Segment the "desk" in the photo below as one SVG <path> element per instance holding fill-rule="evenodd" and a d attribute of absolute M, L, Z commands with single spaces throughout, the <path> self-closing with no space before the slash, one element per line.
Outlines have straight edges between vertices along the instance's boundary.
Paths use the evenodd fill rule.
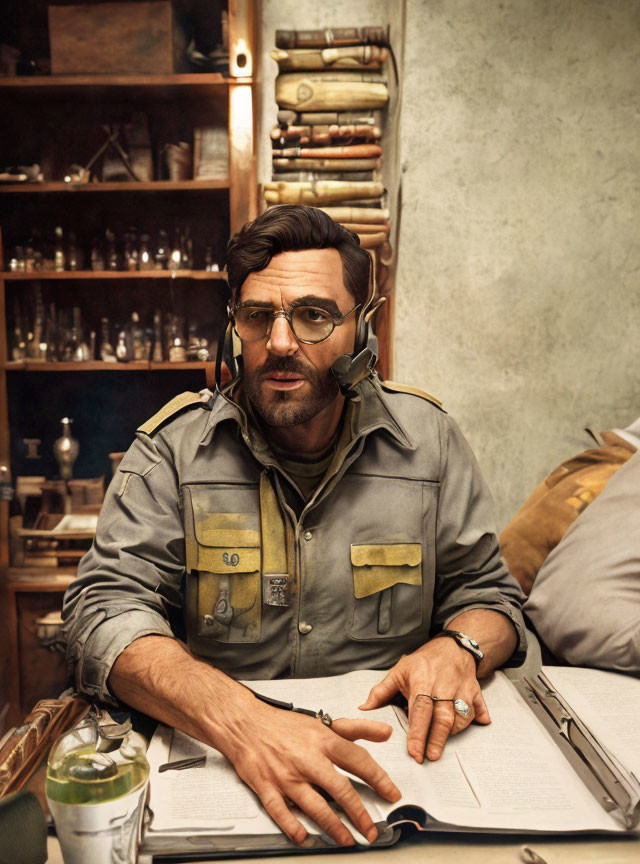
<path fill-rule="evenodd" d="M 611 839 L 555 839 L 519 838 L 518 843 L 509 837 L 466 838 L 462 835 L 446 836 L 440 835 L 431 835 L 424 839 L 406 841 L 393 848 L 366 852 L 366 859 L 359 856 L 359 864 L 414 864 L 419 861 L 428 864 L 522 864 L 518 853 L 523 843 L 536 851 L 548 864 L 636 864 L 640 859 L 640 836 Z M 292 864 L 293 860 L 306 861 L 310 864 L 347 864 L 349 857 L 330 854 L 315 854 L 310 856 L 283 856 L 263 858 L 230 859 L 253 864 Z M 57 839 L 50 837 L 48 841 L 48 864 L 64 864 Z"/>

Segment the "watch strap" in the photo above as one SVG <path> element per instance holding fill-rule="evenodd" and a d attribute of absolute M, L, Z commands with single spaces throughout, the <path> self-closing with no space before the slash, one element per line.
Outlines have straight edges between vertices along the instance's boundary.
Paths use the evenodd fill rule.
<path fill-rule="evenodd" d="M 443 637 L 453 638 L 459 646 L 471 654 L 476 663 L 476 669 L 485 655 L 480 648 L 476 640 L 460 631 L 450 629 L 445 629 L 433 635 L 432 639 Z"/>

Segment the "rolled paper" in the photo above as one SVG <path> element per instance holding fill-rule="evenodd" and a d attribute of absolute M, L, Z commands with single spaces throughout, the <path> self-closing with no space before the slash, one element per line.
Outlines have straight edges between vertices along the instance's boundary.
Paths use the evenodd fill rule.
<path fill-rule="evenodd" d="M 382 162 L 380 158 L 346 159 L 342 158 L 322 159 L 300 158 L 277 158 L 273 157 L 272 163 L 275 169 L 310 171 L 339 171 L 343 172 L 354 171 L 375 171 L 381 168 Z"/>
<path fill-rule="evenodd" d="M 366 26 L 358 28 L 351 27 L 339 28 L 328 28 L 312 30 L 276 30 L 276 47 L 284 49 L 361 45 L 372 45 L 389 46 L 389 27 Z"/>
<path fill-rule="evenodd" d="M 303 147 L 275 148 L 273 149 L 274 156 L 281 158 L 286 157 L 306 159 L 319 159 L 326 158 L 337 159 L 370 158 L 382 155 L 382 147 L 377 144 L 363 144 L 361 145 L 343 145 L 331 147 L 321 147 L 307 148 Z"/>
<path fill-rule="evenodd" d="M 355 182 L 321 181 L 314 183 L 287 183 L 274 181 L 264 184 L 264 198 L 269 203 L 309 204 L 324 203 L 353 199 L 378 199 L 384 194 L 384 185 L 379 182 Z"/>
<path fill-rule="evenodd" d="M 362 234 L 358 235 L 362 248 L 369 249 L 381 247 L 387 242 L 388 238 L 386 233 L 377 233 L 375 234 Z"/>
<path fill-rule="evenodd" d="M 317 48 L 301 49 L 284 49 L 276 48 L 270 52 L 270 56 L 277 62 L 280 71 L 305 70 L 345 69 L 379 69 L 388 56 L 387 48 L 370 45 L 355 45 L 347 47 Z"/>
<path fill-rule="evenodd" d="M 309 126 L 301 126 L 291 125 L 285 128 L 279 125 L 274 127 L 270 133 L 272 140 L 283 142 L 296 142 L 300 144 L 316 144 L 329 145 L 333 139 L 341 138 L 375 140 L 381 137 L 382 132 L 380 127 L 361 124 L 340 125 L 336 124 L 326 125 Z"/>
<path fill-rule="evenodd" d="M 276 169 L 272 179 L 279 182 L 307 182 L 313 184 L 320 180 L 325 181 L 346 181 L 350 182 L 369 181 L 376 179 L 374 171 L 363 171 L 341 172 L 336 171 L 319 173 L 312 171 L 288 171 L 280 169 Z"/>
<path fill-rule="evenodd" d="M 373 224 L 357 223 L 341 222 L 342 226 L 355 233 L 360 234 L 374 234 L 383 233 L 389 236 L 390 230 L 390 226 L 389 222 L 383 223 L 371 223 Z"/>
<path fill-rule="evenodd" d="M 280 109 L 277 113 L 278 123 L 284 126 L 291 125 L 328 125 L 333 124 L 344 125 L 355 124 L 380 126 L 383 120 L 379 110 L 330 111 L 326 112 L 316 111 L 298 112 L 286 109 Z"/>
<path fill-rule="evenodd" d="M 335 221 L 342 223 L 365 223 L 374 225 L 387 222 L 390 216 L 388 209 L 379 209 L 367 207 L 343 207 L 324 207 L 320 208 Z"/>
<path fill-rule="evenodd" d="M 316 111 L 334 110 L 373 109 L 383 107 L 388 102 L 389 96 L 387 85 L 379 81 L 364 81 L 360 78 L 368 73 L 333 73 L 330 78 L 326 75 L 324 80 L 318 80 L 321 76 L 317 74 L 315 79 L 311 77 L 312 73 L 291 73 L 279 76 L 276 80 L 276 102 L 280 108 L 295 110 Z"/>

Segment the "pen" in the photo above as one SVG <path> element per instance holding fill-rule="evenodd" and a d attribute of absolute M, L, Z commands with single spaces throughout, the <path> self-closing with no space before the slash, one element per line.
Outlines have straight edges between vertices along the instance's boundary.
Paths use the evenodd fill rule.
<path fill-rule="evenodd" d="M 285 710 L 303 714 L 314 717 L 321 720 L 324 725 L 331 727 L 333 721 L 329 714 L 322 709 L 315 711 L 308 709 L 296 707 L 292 703 L 286 702 L 269 697 L 259 693 L 248 687 L 247 687 L 253 694 L 256 698 L 268 705 Z"/>

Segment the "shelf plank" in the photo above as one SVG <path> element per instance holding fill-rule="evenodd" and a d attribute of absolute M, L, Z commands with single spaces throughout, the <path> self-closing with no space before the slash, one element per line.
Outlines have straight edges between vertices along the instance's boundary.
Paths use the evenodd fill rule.
<path fill-rule="evenodd" d="M 8 361 L 0 365 L 0 367 L 8 371 L 45 372 L 90 372 L 99 371 L 122 372 L 172 370 L 189 370 L 206 369 L 214 362 L 213 360 L 205 362 L 199 361 L 175 362 L 165 361 L 161 362 L 139 361 L 117 362 L 92 361 L 74 362 L 43 362 L 26 360 L 28 361 Z"/>
<path fill-rule="evenodd" d="M 85 93 L 89 95 L 97 89 L 118 89 L 146 91 L 150 96 L 163 95 L 163 91 L 191 91 L 202 95 L 215 89 L 225 91 L 232 83 L 251 83 L 251 78 L 235 79 L 219 73 L 184 73 L 182 74 L 152 75 L 138 74 L 124 75 L 63 75 L 0 77 L 0 90 L 10 93 L 18 93 L 22 95 L 34 95 L 58 93 Z"/>
<path fill-rule="evenodd" d="M 199 280 L 226 280 L 226 274 L 221 271 L 181 270 L 176 271 L 160 270 L 138 271 L 84 271 L 60 271 L 2 272 L 0 276 L 6 282 L 17 281 L 56 280 L 110 280 L 133 279 L 168 279 L 177 278 Z"/>
<path fill-rule="evenodd" d="M 229 178 L 220 179 L 195 179 L 180 181 L 130 181 L 87 183 L 67 183 L 63 181 L 55 181 L 35 183 L 0 184 L 0 195 L 9 194 L 78 193 L 119 192 L 152 192 L 229 190 Z"/>

